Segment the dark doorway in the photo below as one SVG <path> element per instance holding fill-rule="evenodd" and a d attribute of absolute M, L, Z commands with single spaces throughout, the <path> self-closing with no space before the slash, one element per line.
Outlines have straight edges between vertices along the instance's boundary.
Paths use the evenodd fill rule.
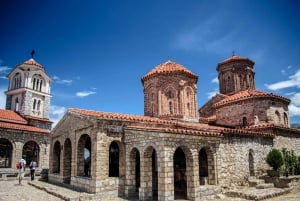
<path fill-rule="evenodd" d="M 158 200 L 158 173 L 157 168 L 158 170 L 157 165 L 157 155 L 155 150 L 153 150 L 152 153 L 152 192 L 153 200 Z"/>
<path fill-rule="evenodd" d="M 116 142 L 112 142 L 109 148 L 109 177 L 119 177 L 119 156 L 120 150 L 118 144 Z"/>
<path fill-rule="evenodd" d="M 135 184 L 136 190 L 136 192 L 139 192 L 140 182 L 140 156 L 139 152 L 136 152 L 135 165 L 135 178 L 136 186 Z"/>
<path fill-rule="evenodd" d="M 199 153 L 199 173 L 200 185 L 205 185 L 206 183 L 206 182 L 208 175 L 208 161 L 207 154 L 204 148 L 202 148 Z"/>
<path fill-rule="evenodd" d="M 26 162 L 26 166 L 30 167 L 29 166 L 29 165 L 31 161 L 35 161 L 37 164 L 38 167 L 39 165 L 39 155 L 40 151 L 39 147 L 37 143 L 33 141 L 30 141 L 24 144 L 22 152 L 22 157 Z"/>
<path fill-rule="evenodd" d="M 61 146 L 60 144 L 57 140 L 54 145 L 53 152 L 53 160 L 52 165 L 53 169 L 53 173 L 60 173 L 60 162 Z"/>
<path fill-rule="evenodd" d="M 181 148 L 177 148 L 174 154 L 173 160 L 174 172 L 174 198 L 177 199 L 187 199 L 187 193 L 186 166 L 186 158 L 184 153 L 182 149 Z"/>
<path fill-rule="evenodd" d="M 0 140 L 0 168 L 11 168 L 12 155 L 12 151 L 13 149 L 12 145 L 9 140 L 2 138 Z"/>

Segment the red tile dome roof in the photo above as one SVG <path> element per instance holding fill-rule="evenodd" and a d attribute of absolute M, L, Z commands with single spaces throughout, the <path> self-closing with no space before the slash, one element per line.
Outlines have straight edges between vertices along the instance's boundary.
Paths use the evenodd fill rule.
<path fill-rule="evenodd" d="M 158 74 L 162 74 L 179 73 L 184 73 L 196 79 L 198 79 L 198 76 L 183 66 L 174 62 L 169 60 L 169 61 L 166 62 L 159 65 L 154 68 L 148 73 L 144 76 L 143 75 L 142 80 L 143 82 L 153 76 Z"/>
<path fill-rule="evenodd" d="M 218 64 L 218 68 L 221 64 L 222 65 L 229 63 L 240 61 L 246 61 L 252 64 L 253 66 L 255 62 L 254 62 L 251 60 L 245 57 L 238 56 L 236 55 L 232 55 L 232 56 L 226 59 L 219 63 Z"/>
<path fill-rule="evenodd" d="M 248 99 L 255 98 L 263 98 L 261 97 L 268 98 L 270 97 L 280 99 L 288 103 L 290 102 L 290 100 L 284 97 L 271 93 L 255 90 L 245 90 L 234 94 L 222 100 L 215 104 L 215 107 L 219 107 L 226 104 L 234 103 L 234 102 Z"/>

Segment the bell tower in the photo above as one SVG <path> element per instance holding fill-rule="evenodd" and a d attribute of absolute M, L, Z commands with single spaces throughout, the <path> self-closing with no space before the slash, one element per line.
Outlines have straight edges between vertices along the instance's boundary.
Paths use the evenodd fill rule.
<path fill-rule="evenodd" d="M 254 64 L 255 63 L 251 60 L 243 57 L 237 56 L 234 53 L 233 55 L 220 63 L 219 63 L 217 67 L 219 83 L 219 89 L 221 94 L 223 94 L 230 95 L 240 91 L 246 90 L 255 89 L 255 84 L 254 79 L 255 73 L 253 68 Z"/>
<path fill-rule="evenodd" d="M 50 101 L 51 94 L 50 93 L 50 85 L 51 81 L 50 77 L 46 73 L 44 67 L 33 59 L 34 51 L 32 51 L 30 59 L 22 63 L 17 65 L 7 76 L 9 81 L 8 88 L 6 92 L 6 109 L 14 111 L 18 113 L 26 119 L 30 125 L 34 125 L 40 128 L 50 130 L 52 123 L 49 119 Z"/>

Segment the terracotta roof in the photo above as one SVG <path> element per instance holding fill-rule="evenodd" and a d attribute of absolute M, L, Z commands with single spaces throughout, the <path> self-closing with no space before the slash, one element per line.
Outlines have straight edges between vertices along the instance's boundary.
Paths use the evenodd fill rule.
<path fill-rule="evenodd" d="M 41 121 L 48 122 L 52 123 L 53 122 L 46 118 L 41 118 L 27 115 L 23 116 L 27 119 L 29 119 Z"/>
<path fill-rule="evenodd" d="M 216 115 L 212 115 L 214 116 L 206 117 L 200 117 L 199 120 L 201 122 L 207 122 L 207 123 L 211 122 L 216 121 Z"/>
<path fill-rule="evenodd" d="M 33 59 L 33 58 L 30 59 L 22 63 L 25 64 L 30 65 L 34 65 L 43 69 L 44 69 L 44 67 Z"/>
<path fill-rule="evenodd" d="M 0 109 L 0 121 L 11 122 L 13 122 L 23 124 L 27 124 L 27 121 L 21 116 L 17 113 L 11 110 L 8 110 Z"/>
<path fill-rule="evenodd" d="M 183 66 L 172 61 L 168 61 L 166 62 L 161 64 L 152 69 L 151 71 L 141 78 L 143 82 L 148 79 L 154 75 L 161 74 L 168 74 L 176 72 L 179 73 L 185 73 L 189 75 L 190 76 L 195 77 L 193 78 L 198 79 L 198 76 Z"/>
<path fill-rule="evenodd" d="M 140 126 L 127 126 L 127 128 L 132 129 L 149 130 L 160 131 L 168 133 L 185 134 L 197 135 L 212 136 L 221 137 L 224 135 L 220 132 L 210 131 L 196 130 L 190 129 L 170 128 L 158 127 L 152 128 L 154 127 Z"/>
<path fill-rule="evenodd" d="M 126 114 L 114 113 L 97 111 L 80 109 L 72 108 L 70 108 L 69 111 L 70 112 L 79 114 L 84 115 L 101 118 L 110 119 L 128 120 L 131 121 L 140 121 L 157 123 L 172 124 L 174 124 L 174 121 L 169 120 L 165 120 L 157 118 L 145 116 L 132 115 Z"/>
<path fill-rule="evenodd" d="M 184 122 L 173 120 L 166 120 L 153 117 L 142 116 L 123 114 L 104 112 L 71 108 L 67 111 L 81 115 L 99 118 L 108 119 L 113 119 L 126 121 L 145 122 L 152 124 L 147 126 L 139 124 L 135 125 L 128 125 L 125 127 L 130 128 L 146 130 L 154 130 L 172 133 L 192 134 L 199 135 L 222 136 L 222 132 L 226 134 L 254 135 L 261 136 L 273 137 L 273 135 L 266 132 L 259 132 L 250 130 L 240 129 L 229 129 L 224 127 L 205 124 L 203 123 L 196 123 Z"/>
<path fill-rule="evenodd" d="M 217 66 L 232 62 L 241 61 L 247 61 L 253 64 L 251 65 L 254 65 L 254 62 L 251 60 L 247 58 L 235 55 L 232 55 L 232 56 L 217 64 L 219 65 Z"/>
<path fill-rule="evenodd" d="M 22 124 L 11 123 L 5 122 L 0 122 L 0 128 L 13 129 L 17 130 L 21 130 L 33 132 L 45 133 L 49 133 L 49 131 L 36 127 Z"/>
<path fill-rule="evenodd" d="M 265 92 L 256 90 L 245 90 L 234 94 L 220 101 L 215 104 L 215 107 L 219 107 L 223 105 L 239 101 L 254 98 L 263 98 L 261 97 L 267 98 L 271 98 L 269 97 L 280 99 L 288 103 L 290 102 L 290 100 L 284 97 L 270 93 Z"/>

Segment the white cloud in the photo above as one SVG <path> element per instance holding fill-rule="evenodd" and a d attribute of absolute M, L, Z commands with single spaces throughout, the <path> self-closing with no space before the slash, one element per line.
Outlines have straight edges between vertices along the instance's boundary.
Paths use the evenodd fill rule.
<path fill-rule="evenodd" d="M 72 80 L 62 79 L 61 79 L 57 76 L 53 76 L 52 79 L 55 83 L 69 85 L 71 85 L 73 81 Z"/>
<path fill-rule="evenodd" d="M 210 81 L 213 83 L 219 84 L 219 82 L 218 77 L 216 77 L 212 80 Z"/>
<path fill-rule="evenodd" d="M 84 97 L 95 94 L 97 93 L 93 91 L 80 91 L 82 92 L 78 92 L 77 91 L 76 96 L 80 97 Z"/>
<path fill-rule="evenodd" d="M 6 91 L 6 88 L 1 87 L 0 90 L 0 108 L 3 109 L 5 108 L 6 100 L 6 96 L 4 92 Z"/>
<path fill-rule="evenodd" d="M 289 113 L 291 117 L 294 116 L 300 116 L 300 106 L 298 107 L 292 104 L 290 104 L 289 107 Z"/>
<path fill-rule="evenodd" d="M 220 90 L 216 89 L 215 90 L 207 93 L 208 97 L 208 99 L 209 99 L 216 95 L 219 91 Z"/>
<path fill-rule="evenodd" d="M 0 66 L 0 73 L 6 73 L 10 72 L 11 68 L 10 68 L 7 66 Z"/>
<path fill-rule="evenodd" d="M 60 119 L 62 118 L 66 111 L 66 108 L 61 106 L 52 105 L 51 107 L 50 105 L 50 118 L 52 122 L 53 120 L 53 124 L 52 127 L 54 128 Z"/>
<path fill-rule="evenodd" d="M 295 74 L 288 77 L 290 79 L 283 81 L 282 81 L 268 85 L 269 84 L 265 84 L 266 87 L 271 90 L 275 90 L 274 91 L 286 88 L 292 87 L 296 87 L 300 88 L 300 68 Z"/>

